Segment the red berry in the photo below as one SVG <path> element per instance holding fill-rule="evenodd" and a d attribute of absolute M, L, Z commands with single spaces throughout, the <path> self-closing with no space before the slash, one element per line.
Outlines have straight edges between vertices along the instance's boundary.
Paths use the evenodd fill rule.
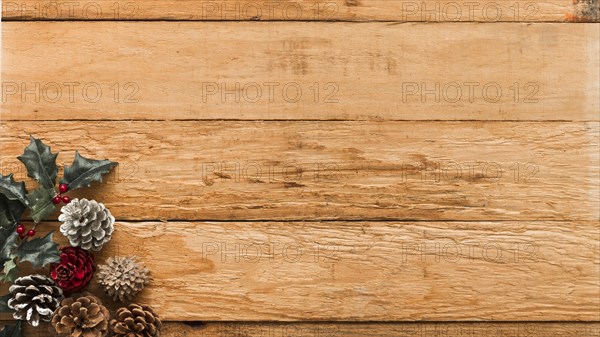
<path fill-rule="evenodd" d="M 32 229 L 27 232 L 27 236 L 31 237 L 35 235 L 36 233 L 36 231 Z"/>
<path fill-rule="evenodd" d="M 52 201 L 53 201 L 53 203 L 57 205 L 60 204 L 61 200 L 61 197 L 57 195 L 57 196 L 54 197 Z"/>
<path fill-rule="evenodd" d="M 66 204 L 67 204 L 72 200 L 67 196 L 63 196 L 62 198 L 62 202 Z"/>
<path fill-rule="evenodd" d="M 16 230 L 16 232 L 20 235 L 24 234 L 25 232 L 25 227 L 23 225 L 19 225 Z"/>
<path fill-rule="evenodd" d="M 21 233 L 23 234 L 19 234 L 19 238 L 22 239 L 25 237 L 25 233 Z"/>
<path fill-rule="evenodd" d="M 60 193 L 64 193 L 68 191 L 69 189 L 68 190 L 68 185 L 66 184 L 61 184 L 60 183 L 59 188 Z"/>

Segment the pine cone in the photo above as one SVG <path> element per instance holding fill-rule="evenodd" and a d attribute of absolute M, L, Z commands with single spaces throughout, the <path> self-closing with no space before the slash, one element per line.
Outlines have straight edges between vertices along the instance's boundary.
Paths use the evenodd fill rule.
<path fill-rule="evenodd" d="M 113 300 L 118 300 L 122 302 L 129 302 L 138 293 L 139 293 L 150 280 L 149 271 L 143 266 L 136 262 L 136 257 L 109 257 L 105 265 L 100 265 L 97 275 L 98 283 L 102 285 L 107 294 L 113 297 Z"/>
<path fill-rule="evenodd" d="M 130 304 L 129 306 L 120 308 L 116 311 L 116 319 L 111 320 L 110 325 L 115 337 L 159 337 L 162 324 L 158 316 L 151 307 L 146 305 Z"/>
<path fill-rule="evenodd" d="M 50 273 L 52 279 L 64 290 L 70 292 L 80 291 L 88 285 L 93 276 L 95 269 L 94 259 L 92 255 L 86 251 L 78 247 L 66 247 L 61 249 L 60 263 L 56 264 L 51 264 Z"/>
<path fill-rule="evenodd" d="M 38 326 L 40 320 L 48 322 L 51 318 L 53 313 L 59 306 L 60 302 L 63 298 L 63 291 L 49 278 L 42 275 L 31 275 L 17 278 L 14 283 L 9 289 L 11 297 L 7 303 L 8 307 L 15 310 L 13 317 L 18 320 L 27 320 L 33 326 Z"/>
<path fill-rule="evenodd" d="M 108 323 L 110 318 L 109 311 L 104 307 L 99 299 L 91 294 L 86 293 L 71 297 L 65 298 L 61 303 L 61 307 L 57 310 L 52 318 L 52 325 L 57 334 L 62 337 L 102 337 L 107 335 L 108 331 Z"/>
<path fill-rule="evenodd" d="M 99 251 L 105 243 L 111 239 L 114 228 L 115 219 L 104 205 L 93 200 L 81 199 L 73 199 L 70 203 L 62 207 L 61 211 L 62 213 L 59 217 L 59 221 L 64 222 L 60 227 L 60 232 L 69 239 L 71 245 L 80 247 L 86 250 Z"/>

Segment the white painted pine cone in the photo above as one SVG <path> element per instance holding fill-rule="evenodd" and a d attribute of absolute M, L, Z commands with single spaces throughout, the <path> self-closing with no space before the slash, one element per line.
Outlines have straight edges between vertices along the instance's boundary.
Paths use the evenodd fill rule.
<path fill-rule="evenodd" d="M 99 251 L 112 237 L 115 219 L 104 205 L 93 200 L 81 199 L 73 199 L 70 203 L 62 207 L 59 219 L 63 223 L 60 227 L 60 232 L 69 239 L 71 245 L 79 247 L 86 250 Z"/>
<path fill-rule="evenodd" d="M 38 326 L 40 321 L 50 321 L 54 311 L 58 308 L 63 297 L 63 292 L 54 282 L 51 278 L 43 275 L 30 275 L 16 279 L 14 283 L 9 289 L 11 297 L 7 303 L 8 307 L 14 310 L 13 317 L 18 320 L 25 320 L 33 326 Z"/>

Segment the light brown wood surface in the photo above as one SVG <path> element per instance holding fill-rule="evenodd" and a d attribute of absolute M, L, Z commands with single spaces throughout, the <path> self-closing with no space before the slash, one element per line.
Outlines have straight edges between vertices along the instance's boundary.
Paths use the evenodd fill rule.
<path fill-rule="evenodd" d="M 129 120 L 133 119 L 172 120 L 176 119 L 331 120 L 528 120 L 598 121 L 600 68 L 598 63 L 600 34 L 597 24 L 452 24 L 431 24 L 270 22 L 9 22 L 3 24 L 3 101 L 2 120 Z"/>
<path fill-rule="evenodd" d="M 110 207 L 120 220 L 180 219 L 195 220 L 309 220 L 328 219 L 355 220 L 378 219 L 459 220 L 598 220 L 599 123 L 434 122 L 159 122 L 3 122 L 1 126 L 0 147 L 3 174 L 15 172 L 17 178 L 26 178 L 26 173 L 16 159 L 32 134 L 64 152 L 59 158 L 61 163 L 70 163 L 78 147 L 85 156 L 111 159 L 121 163 L 116 173 L 96 189 L 76 195 L 92 195 Z"/>
<path fill-rule="evenodd" d="M 77 148 L 83 155 L 121 162 L 103 185 L 68 195 L 94 198 L 106 204 L 118 220 L 114 240 L 95 258 L 102 263 L 108 256 L 139 255 L 152 271 L 154 281 L 137 300 L 154 306 L 166 323 L 162 337 L 600 337 L 600 32 L 599 20 L 597 0 L 492 1 L 406 0 L 215 0 L 85 1 L 11 0 L 2 3 L 2 36 L 0 135 L 0 172 L 31 182 L 17 159 L 32 133 L 61 152 L 60 163 L 69 165 Z M 112 311 L 120 305 L 104 296 L 94 280 L 90 288 Z M 47 327 L 25 329 L 25 337 L 48 337 Z M 50 221 L 40 225 L 40 236 L 60 225 Z M 56 232 L 55 238 L 64 246 L 68 241 Z M 2 324 L 11 317 L 1 313 Z"/>
<path fill-rule="evenodd" d="M 117 228 L 116 245 L 108 246 L 104 256 L 121 251 L 140 255 L 154 273 L 154 285 L 140 297 L 140 301 L 152 304 L 166 320 L 354 320 L 358 321 L 421 320 L 489 320 L 508 321 L 531 320 L 549 321 L 570 320 L 598 320 L 600 300 L 597 295 L 600 284 L 597 222 L 460 223 L 411 223 L 269 223 L 169 223 L 121 223 Z"/>
<path fill-rule="evenodd" d="M 412 323 L 279 323 L 245 323 L 241 322 L 229 323 L 169 322 L 164 325 L 162 336 L 167 337 L 309 337 L 455 337 L 571 337 L 596 337 L 600 335 L 600 323 L 590 322 L 576 322 L 546 323 L 542 322 L 528 323 L 512 323 L 502 322 L 480 323 L 436 323 L 432 322 Z M 48 326 L 44 325 L 38 328 L 26 327 L 27 337 L 55 337 L 47 331 Z"/>
<path fill-rule="evenodd" d="M 116 224 L 115 237 L 95 259 L 101 264 L 108 256 L 138 255 L 152 272 L 153 282 L 135 301 L 152 305 L 166 321 L 450 321 L 471 320 L 516 321 L 585 321 L 598 320 L 600 276 L 599 229 L 596 221 L 584 222 L 410 222 L 120 222 Z M 42 233 L 58 228 L 58 222 L 40 226 Z M 118 305 L 104 297 L 104 302 L 115 310 Z M 58 233 L 56 239 L 66 245 L 65 239 Z M 95 285 L 93 293 L 101 294 Z"/>
<path fill-rule="evenodd" d="M 259 337 L 376 337 L 519 337 L 525 336 L 530 337 L 596 337 L 600 335 L 599 323 L 574 323 L 568 322 L 558 323 L 424 323 L 375 323 L 369 324 L 321 323 L 259 324 L 245 323 L 236 323 L 199 325 L 167 324 L 165 328 L 165 337 L 229 337 L 236 336 Z"/>
<path fill-rule="evenodd" d="M 440 1 L 424 0 L 288 0 L 284 1 L 242 0 L 195 0 L 177 1 L 173 0 L 127 1 L 59 1 L 39 0 L 9 1 L 3 2 L 3 19 L 9 20 L 251 20 L 352 21 L 392 21 L 463 22 L 467 21 L 488 22 L 579 22 L 598 21 L 597 2 L 590 0 L 548 0 L 540 1 L 518 0 Z"/>

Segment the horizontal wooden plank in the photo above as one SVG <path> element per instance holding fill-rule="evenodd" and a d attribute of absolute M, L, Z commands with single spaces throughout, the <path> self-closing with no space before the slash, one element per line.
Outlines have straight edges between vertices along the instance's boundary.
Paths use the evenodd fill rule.
<path fill-rule="evenodd" d="M 361 324 L 351 323 L 347 324 L 333 323 L 290 323 L 286 324 L 264 323 L 212 323 L 200 325 L 193 325 L 169 322 L 164 326 L 164 337 L 230 337 L 234 336 L 257 337 L 414 337 L 544 337 L 552 336 L 557 337 L 595 337 L 600 336 L 600 323 L 578 323 L 574 322 L 554 323 L 445 323 L 434 322 L 414 323 L 381 323 Z"/>
<path fill-rule="evenodd" d="M 174 22 L 9 22 L 3 24 L 3 47 L 2 84 L 3 120 L 146 119 L 343 120 L 556 120 L 599 121 L 600 33 L 596 24 L 451 24 L 328 23 Z"/>
<path fill-rule="evenodd" d="M 593 22 L 599 19 L 596 0 L 547 0 L 539 1 L 517 0 L 512 1 L 500 0 L 459 1 L 407 0 L 307 0 L 266 1 L 246 0 L 189 0 L 185 1 L 167 0 L 137 1 L 77 1 L 24 0 L 3 2 L 3 20 L 235 20 L 352 21 L 453 22 Z"/>
<path fill-rule="evenodd" d="M 481 320 L 504 321 L 544 321 L 599 320 L 600 290 L 600 258 L 597 221 L 583 222 L 549 222 L 287 222 L 155 222 L 117 223 L 114 238 L 97 257 L 98 262 L 112 255 L 139 255 L 152 272 L 154 282 L 137 300 L 154 306 L 166 321 L 314 321 L 318 320 L 347 321 L 464 321 Z M 41 226 L 46 230 L 58 227 L 58 222 Z M 112 307 L 114 302 L 105 300 Z"/>
<path fill-rule="evenodd" d="M 511 322 L 493 323 L 446 323 L 434 322 L 412 323 L 332 323 L 328 322 L 318 323 L 246 323 L 242 322 L 222 323 L 215 322 L 203 323 L 166 322 L 163 326 L 162 337 L 231 337 L 235 336 L 254 337 L 441 337 L 549 337 L 596 337 L 600 335 L 600 323 L 594 322 L 567 322 L 553 323 L 537 322 L 515 323 Z M 27 337 L 54 337 L 47 332 L 45 325 L 38 328 L 26 327 Z"/>
<path fill-rule="evenodd" d="M 60 162 L 70 164 L 77 148 L 86 156 L 117 160 L 121 165 L 107 183 L 72 196 L 92 195 L 106 203 L 119 220 L 183 219 L 188 220 L 283 220 L 350 219 L 490 220 L 597 220 L 599 216 L 599 123 L 517 122 L 243 122 L 225 121 L 197 122 L 64 122 L 5 122 L 0 125 L 0 160 L 3 174 L 15 172 L 17 179 L 26 179 L 26 172 L 16 158 L 28 142 L 29 133 L 43 139 L 56 150 L 61 149 Z"/>

